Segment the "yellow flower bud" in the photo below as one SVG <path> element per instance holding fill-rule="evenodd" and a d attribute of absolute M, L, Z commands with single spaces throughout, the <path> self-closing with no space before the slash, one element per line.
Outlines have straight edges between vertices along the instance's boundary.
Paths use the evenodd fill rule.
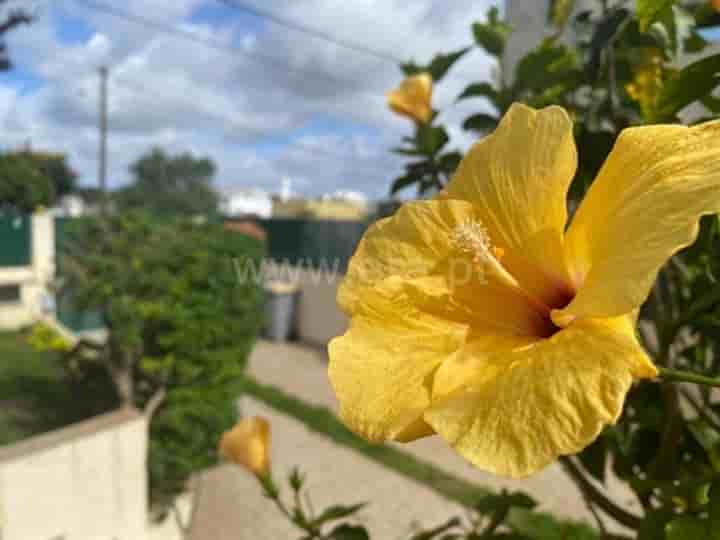
<path fill-rule="evenodd" d="M 219 447 L 220 453 L 227 459 L 244 467 L 256 475 L 267 474 L 270 469 L 270 426 L 267 420 L 261 417 L 253 417 L 240 420 L 231 430 L 224 433 L 221 439 Z"/>
<path fill-rule="evenodd" d="M 390 109 L 399 114 L 410 118 L 421 123 L 426 123 L 430 121 L 433 112 L 431 104 L 432 92 L 432 78 L 430 74 L 426 73 L 422 73 L 417 75 L 411 76 L 405 79 L 398 88 L 392 91 L 388 92 L 387 96 Z"/>

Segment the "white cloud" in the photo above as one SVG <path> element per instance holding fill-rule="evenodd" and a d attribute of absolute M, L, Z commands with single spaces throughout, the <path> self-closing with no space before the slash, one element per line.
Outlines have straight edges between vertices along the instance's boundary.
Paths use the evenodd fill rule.
<path fill-rule="evenodd" d="M 88 9 L 84 0 L 67 1 L 64 14 L 84 20 L 94 32 L 79 44 L 63 44 L 56 35 L 60 12 L 53 8 L 32 26 L 13 33 L 9 42 L 17 64 L 41 78 L 44 84 L 35 92 L 21 94 L 0 81 L 0 145 L 18 145 L 31 138 L 34 146 L 66 151 L 85 182 L 94 183 L 96 176 L 98 65 L 110 65 L 110 185 L 119 185 L 128 180 L 127 165 L 154 144 L 209 155 L 217 162 L 219 184 L 259 185 L 275 190 L 284 176 L 295 178 L 297 187 L 314 194 L 341 189 L 360 190 L 373 197 L 385 195 L 392 179 L 402 170 L 402 160 L 387 151 L 412 129 L 407 121 L 387 112 L 384 93 L 398 83 L 402 75 L 395 65 L 265 22 L 250 27 L 235 16 L 218 23 L 189 23 L 189 17 L 198 7 L 219 6 L 216 0 L 130 0 L 121 8 L 184 30 L 221 45 L 216 49 Z M 482 18 L 490 1 L 459 0 L 451 3 L 426 0 L 357 0 L 340 3 L 335 0 L 268 0 L 256 5 L 346 39 L 400 56 L 426 62 L 436 52 L 453 50 L 471 43 L 470 22 Z M 461 60 L 436 91 L 435 104 L 440 109 L 453 105 L 455 96 L 471 81 L 489 77 L 490 61 L 476 50 Z M 485 105 L 477 102 L 452 107 L 441 117 L 448 122 L 455 146 L 466 147 L 472 139 L 458 127 L 462 116 Z"/>

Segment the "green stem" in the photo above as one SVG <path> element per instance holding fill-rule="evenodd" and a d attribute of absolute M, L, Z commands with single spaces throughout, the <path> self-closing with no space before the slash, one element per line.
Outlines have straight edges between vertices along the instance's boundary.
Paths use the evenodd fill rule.
<path fill-rule="evenodd" d="M 720 388 L 720 378 L 709 377 L 694 373 L 685 371 L 672 369 L 658 366 L 659 376 L 662 379 L 669 382 L 685 382 Z"/>

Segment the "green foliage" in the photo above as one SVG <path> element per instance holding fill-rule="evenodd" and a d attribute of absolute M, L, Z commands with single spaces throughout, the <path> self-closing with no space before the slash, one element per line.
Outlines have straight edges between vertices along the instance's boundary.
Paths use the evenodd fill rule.
<path fill-rule="evenodd" d="M 242 264 L 259 264 L 263 249 L 254 239 L 224 230 L 221 225 L 196 225 L 186 222 L 155 222 L 141 214 L 124 214 L 106 220 L 86 220 L 70 233 L 65 256 L 60 262 L 65 288 L 79 308 L 99 312 L 110 335 L 102 346 L 82 342 L 65 357 L 65 369 L 76 393 L 102 408 L 124 404 L 142 409 L 150 418 L 149 466 L 152 501 L 160 505 L 170 502 L 175 494 L 182 489 L 190 474 L 216 462 L 214 449 L 221 434 L 232 425 L 235 417 L 235 400 L 239 394 L 238 381 L 260 325 L 261 291 L 255 282 L 238 282 L 233 271 L 233 259 Z"/>
<path fill-rule="evenodd" d="M 23 213 L 29 213 L 34 211 L 39 207 L 48 207 L 55 203 L 58 198 L 73 191 L 75 187 L 76 175 L 67 164 L 65 156 L 61 154 L 51 154 L 27 151 L 0 154 L 0 210 Z"/>
<path fill-rule="evenodd" d="M 434 82 L 438 82 L 444 77 L 451 67 L 469 51 L 471 47 L 467 47 L 450 53 L 444 54 L 439 54 L 434 57 L 428 65 L 419 65 L 412 61 L 401 65 L 401 69 L 406 76 L 410 76 L 420 73 L 426 72 L 430 74 Z"/>
<path fill-rule="evenodd" d="M 214 214 L 217 209 L 218 198 L 212 187 L 212 183 L 215 172 L 215 165 L 210 159 L 196 157 L 189 153 L 170 155 L 160 148 L 154 148 L 144 155 L 131 165 L 130 171 L 134 178 L 132 185 L 116 192 L 116 201 L 121 210 L 143 210 L 159 216 L 186 216 Z"/>
<path fill-rule="evenodd" d="M 472 26 L 472 31 L 476 45 L 483 48 L 489 54 L 495 56 L 501 56 L 504 51 L 507 39 L 511 31 L 511 27 L 499 18 L 499 10 L 494 6 L 488 11 L 486 23 L 475 22 Z"/>
<path fill-rule="evenodd" d="M 678 0 L 637 0 L 637 15 L 641 31 L 647 31 L 651 25 L 659 19 L 663 13 L 672 7 L 672 5 Z"/>
<path fill-rule="evenodd" d="M 14 154 L 1 154 L 0 159 L 0 212 L 33 213 L 38 207 L 49 206 L 51 199 L 52 187 L 49 179 L 40 172 L 31 161 L 22 155 Z"/>

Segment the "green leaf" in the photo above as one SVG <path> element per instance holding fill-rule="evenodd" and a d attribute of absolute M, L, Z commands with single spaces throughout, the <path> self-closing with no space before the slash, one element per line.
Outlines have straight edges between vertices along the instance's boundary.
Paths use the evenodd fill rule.
<path fill-rule="evenodd" d="M 438 165 L 440 169 L 449 174 L 454 173 L 462 159 L 462 154 L 459 152 L 448 152 L 448 153 L 441 155 L 438 161 Z"/>
<path fill-rule="evenodd" d="M 430 156 L 434 155 L 442 149 L 450 139 L 445 129 L 441 126 L 432 126 L 427 124 L 423 124 L 417 127 L 417 138 L 418 149 L 424 154 Z"/>
<path fill-rule="evenodd" d="M 294 467 L 289 476 L 288 479 L 289 484 L 294 491 L 300 491 L 303 485 L 305 480 L 305 476 L 300 471 L 299 467 Z"/>
<path fill-rule="evenodd" d="M 688 516 L 682 516 L 672 521 L 666 525 L 665 530 L 666 540 L 709 540 L 707 532 L 706 523 L 696 518 Z"/>
<path fill-rule="evenodd" d="M 562 45 L 556 46 L 546 42 L 539 47 L 531 51 L 519 60 L 515 70 L 515 92 L 519 93 L 524 90 L 531 90 L 542 92 L 555 85 L 562 84 L 570 89 L 577 86 L 580 81 L 580 73 L 578 69 L 578 62 L 576 54 L 566 46 Z"/>
<path fill-rule="evenodd" d="M 391 152 L 401 155 L 413 156 L 424 155 L 418 149 L 414 148 L 409 148 L 397 147 L 391 149 Z"/>
<path fill-rule="evenodd" d="M 548 11 L 548 23 L 553 25 L 556 29 L 561 30 L 564 28 L 575 6 L 575 0 L 550 0 L 550 3 Z"/>
<path fill-rule="evenodd" d="M 413 174 L 407 174 L 402 176 L 395 179 L 391 187 L 391 196 L 402 190 L 421 180 L 421 176 Z"/>
<path fill-rule="evenodd" d="M 501 56 L 504 51 L 507 39 L 511 31 L 511 27 L 499 18 L 499 11 L 495 6 L 488 11 L 487 22 L 483 23 L 473 23 L 472 30 L 476 44 L 484 49 L 490 54 L 497 57 Z"/>
<path fill-rule="evenodd" d="M 518 508 L 530 510 L 537 506 L 537 502 L 528 495 L 521 492 L 504 492 L 500 494 L 490 494 L 483 497 L 473 506 L 480 513 L 484 515 L 492 515 L 499 511 L 508 510 L 512 508 Z"/>
<path fill-rule="evenodd" d="M 675 515 L 672 511 L 665 509 L 659 509 L 648 512 L 645 516 L 638 530 L 637 540 L 661 540 L 665 538 L 666 528 L 667 523 L 673 519 Z"/>
<path fill-rule="evenodd" d="M 693 437 L 705 451 L 709 461 L 715 471 L 720 471 L 720 434 L 710 425 L 702 419 L 697 419 L 692 421 L 687 421 L 687 426 Z"/>
<path fill-rule="evenodd" d="M 470 47 L 466 47 L 450 53 L 436 55 L 430 63 L 428 67 L 428 71 L 431 75 L 434 82 L 441 80 L 452 66 L 470 50 Z"/>
<path fill-rule="evenodd" d="M 598 480 L 604 484 L 605 478 L 608 450 L 607 440 L 603 437 L 598 437 L 592 444 L 584 449 L 578 456 L 579 459 L 585 470 Z"/>
<path fill-rule="evenodd" d="M 332 540 L 369 540 L 369 536 L 365 528 L 360 526 L 354 526 L 346 524 L 343 524 L 332 530 L 328 538 Z"/>
<path fill-rule="evenodd" d="M 435 83 L 442 79 L 453 65 L 472 48 L 466 47 L 449 53 L 442 53 L 435 56 L 428 65 L 419 65 L 413 61 L 401 64 L 401 69 L 406 76 L 411 76 L 419 73 L 426 72 L 430 74 Z"/>
<path fill-rule="evenodd" d="M 664 10 L 672 6 L 677 0 L 637 0 L 637 16 L 641 31 L 646 32 L 650 27 L 662 14 Z"/>
<path fill-rule="evenodd" d="M 602 56 L 605 49 L 612 45 L 630 17 L 630 11 L 624 8 L 614 8 L 609 10 L 597 26 L 593 35 L 590 45 L 590 55 L 588 63 L 586 65 L 586 76 L 595 82 L 599 78 L 602 61 Z"/>
<path fill-rule="evenodd" d="M 487 98 L 495 104 L 498 96 L 498 92 L 491 84 L 483 82 L 484 83 L 474 83 L 467 86 L 457 99 L 458 101 L 464 99 L 476 97 L 483 97 Z"/>
<path fill-rule="evenodd" d="M 463 123 L 463 128 L 466 130 L 471 130 L 483 132 L 487 132 L 493 130 L 497 126 L 499 119 L 488 114 L 480 113 L 467 118 Z"/>
<path fill-rule="evenodd" d="M 421 531 L 412 536 L 409 540 L 431 540 L 439 535 L 444 533 L 460 525 L 461 521 L 459 518 L 455 517 L 449 520 L 445 523 L 439 526 L 429 530 L 425 531 Z"/>
<path fill-rule="evenodd" d="M 662 120 L 673 116 L 686 106 L 698 100 L 705 98 L 710 95 L 720 82 L 720 54 L 701 59 L 687 66 L 674 77 L 665 83 L 660 94 L 655 115 L 657 120 Z"/>
<path fill-rule="evenodd" d="M 709 491 L 709 500 L 708 507 L 709 521 L 708 526 L 710 533 L 710 540 L 720 540 L 720 479 L 713 481 Z"/>
<path fill-rule="evenodd" d="M 318 526 L 330 521 L 341 519 L 352 515 L 367 505 L 367 503 L 359 503 L 352 505 L 334 505 L 327 508 L 316 518 L 312 521 L 314 525 Z"/>

